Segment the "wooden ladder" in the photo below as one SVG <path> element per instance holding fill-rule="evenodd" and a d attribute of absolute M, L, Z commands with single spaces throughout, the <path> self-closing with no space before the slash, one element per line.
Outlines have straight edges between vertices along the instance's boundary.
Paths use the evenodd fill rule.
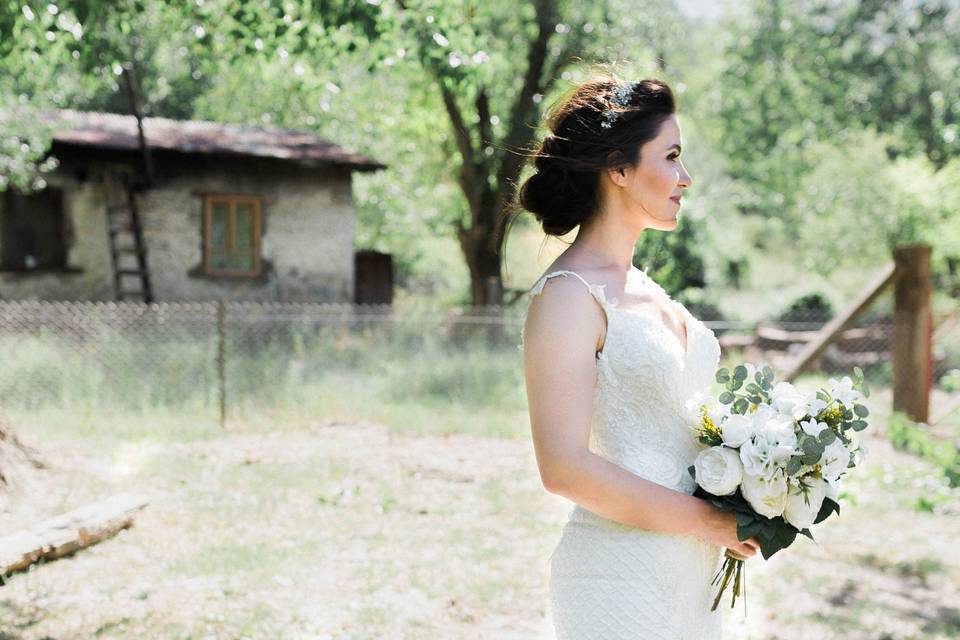
<path fill-rule="evenodd" d="M 147 257 L 140 214 L 137 204 L 136 190 L 129 175 L 125 173 L 119 176 L 120 188 L 115 188 L 113 183 L 117 178 L 109 171 L 106 176 L 107 186 L 107 197 L 106 218 L 113 269 L 114 289 L 116 301 L 137 300 L 150 304 L 154 299 L 147 262 Z M 114 198 L 119 193 L 120 198 Z"/>

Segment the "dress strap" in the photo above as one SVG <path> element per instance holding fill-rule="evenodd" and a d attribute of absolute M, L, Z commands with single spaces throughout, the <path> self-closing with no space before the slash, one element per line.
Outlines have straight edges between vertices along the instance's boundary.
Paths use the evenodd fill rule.
<path fill-rule="evenodd" d="M 553 277 L 567 275 L 572 275 L 585 285 L 590 293 L 600 305 L 604 312 L 605 317 L 607 314 L 607 302 L 604 289 L 607 285 L 598 285 L 590 283 L 577 273 L 569 270 L 557 270 L 544 275 L 535 283 L 528 293 L 528 306 L 533 297 L 541 293 L 547 281 Z M 522 334 L 529 306 L 523 312 L 521 320 L 521 342 L 517 346 L 519 350 L 523 351 L 523 345 Z"/>
<path fill-rule="evenodd" d="M 552 277 L 564 275 L 571 275 L 578 279 L 586 286 L 593 297 L 604 307 L 607 302 L 604 289 L 606 285 L 599 285 L 591 284 L 576 272 L 568 270 L 558 270 L 544 275 L 534 284 L 529 293 L 530 298 L 541 293 L 547 281 Z"/>

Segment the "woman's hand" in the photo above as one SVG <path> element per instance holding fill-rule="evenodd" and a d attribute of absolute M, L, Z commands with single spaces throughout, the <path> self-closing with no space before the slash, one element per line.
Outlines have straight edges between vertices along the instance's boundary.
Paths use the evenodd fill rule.
<path fill-rule="evenodd" d="M 724 511 L 704 501 L 708 510 L 699 534 L 702 539 L 735 552 L 747 558 L 754 556 L 761 546 L 755 536 L 744 541 L 740 541 L 737 536 L 737 525 L 734 513 Z"/>

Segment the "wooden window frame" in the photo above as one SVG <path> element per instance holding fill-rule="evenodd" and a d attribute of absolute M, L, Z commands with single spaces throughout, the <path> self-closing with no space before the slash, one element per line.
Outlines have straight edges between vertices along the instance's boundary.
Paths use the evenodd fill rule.
<path fill-rule="evenodd" d="M 261 250 L 262 216 L 261 199 L 256 196 L 217 194 L 203 194 L 203 265 L 204 273 L 208 275 L 244 277 L 251 277 L 258 276 L 261 271 Z M 210 260 L 213 249 L 211 245 L 213 204 L 224 204 L 228 205 L 227 230 L 228 253 L 234 249 L 236 237 L 236 209 L 238 204 L 252 204 L 252 213 L 253 236 L 251 250 L 254 257 L 254 266 L 253 270 L 219 269 L 210 268 Z"/>

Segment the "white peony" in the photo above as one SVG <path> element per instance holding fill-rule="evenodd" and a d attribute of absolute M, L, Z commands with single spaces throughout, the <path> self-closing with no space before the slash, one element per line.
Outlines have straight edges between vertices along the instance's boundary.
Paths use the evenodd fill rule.
<path fill-rule="evenodd" d="M 806 495 L 799 487 L 792 487 L 786 499 L 783 516 L 788 523 L 800 530 L 810 527 L 818 515 L 827 491 L 827 482 L 821 479 L 811 479 Z"/>
<path fill-rule="evenodd" d="M 753 435 L 754 429 L 754 420 L 745 415 L 731 414 L 724 421 L 721 426 L 722 436 L 723 442 L 730 447 L 740 447 Z"/>
<path fill-rule="evenodd" d="M 850 459 L 850 453 L 839 439 L 826 446 L 820 461 L 821 467 L 821 475 L 828 480 L 835 481 L 847 470 Z"/>
<path fill-rule="evenodd" d="M 785 507 L 787 496 L 787 483 L 785 477 L 782 473 L 778 473 L 768 480 L 762 477 L 745 474 L 741 483 L 741 491 L 745 499 L 758 514 L 771 518 L 782 515 Z"/>
<path fill-rule="evenodd" d="M 844 376 L 839 382 L 831 377 L 828 381 L 831 396 L 848 408 L 852 408 L 856 402 L 862 398 L 860 392 L 853 388 L 853 382 L 849 376 Z"/>
<path fill-rule="evenodd" d="M 717 496 L 733 494 L 740 484 L 743 475 L 743 467 L 737 452 L 731 449 L 723 447 L 711 447 L 700 452 L 696 459 L 694 464 L 697 483 L 708 492 Z"/>

